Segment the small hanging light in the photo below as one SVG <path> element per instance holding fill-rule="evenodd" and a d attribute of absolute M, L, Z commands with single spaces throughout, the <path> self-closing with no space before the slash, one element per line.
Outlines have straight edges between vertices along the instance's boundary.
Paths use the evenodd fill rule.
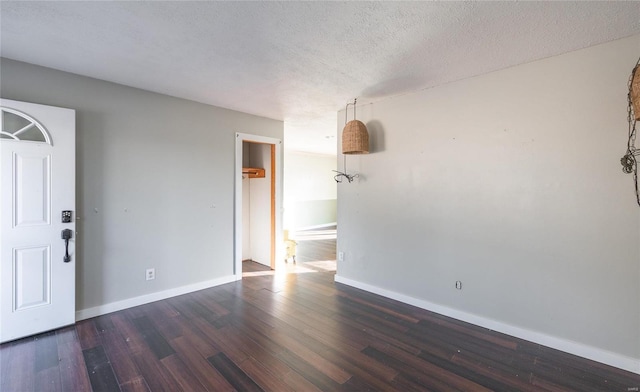
<path fill-rule="evenodd" d="M 345 110 L 345 125 L 342 136 L 342 153 L 351 155 L 360 154 L 365 154 L 369 153 L 369 135 L 365 124 L 356 119 L 356 103 L 357 99 L 354 99 L 353 105 L 354 113 L 354 120 L 347 122 L 347 118 L 348 106 L 351 104 L 347 104 Z"/>
<path fill-rule="evenodd" d="M 344 172 L 333 170 L 337 173 L 334 177 L 336 182 L 341 183 L 344 177 L 350 183 L 360 175 L 356 174 L 348 174 L 346 167 L 346 155 L 369 154 L 369 135 L 366 126 L 360 121 L 356 120 L 356 98 L 353 103 L 347 103 L 345 110 L 345 125 L 342 136 L 342 144 L 343 164 Z M 349 105 L 353 105 L 354 111 L 354 120 L 347 122 Z"/>

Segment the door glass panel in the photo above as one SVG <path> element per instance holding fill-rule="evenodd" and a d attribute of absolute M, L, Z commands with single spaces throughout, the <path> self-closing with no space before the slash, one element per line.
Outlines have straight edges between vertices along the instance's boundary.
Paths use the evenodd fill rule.
<path fill-rule="evenodd" d="M 34 125 L 18 135 L 19 140 L 31 141 L 44 142 L 46 141 L 42 132 Z"/>
<path fill-rule="evenodd" d="M 12 134 L 17 131 L 32 123 L 32 122 L 22 117 L 10 112 L 3 111 L 3 131 L 7 132 Z"/>
<path fill-rule="evenodd" d="M 49 142 L 42 127 L 36 122 L 29 118 L 22 117 L 18 114 L 9 111 L 7 110 L 2 110 L 2 131 L 0 134 L 0 138 L 27 141 L 44 142 L 48 143 Z"/>

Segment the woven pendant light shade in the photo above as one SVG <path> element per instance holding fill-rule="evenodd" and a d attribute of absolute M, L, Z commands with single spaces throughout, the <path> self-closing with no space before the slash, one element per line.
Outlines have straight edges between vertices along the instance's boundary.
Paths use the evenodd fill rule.
<path fill-rule="evenodd" d="M 342 135 L 342 154 L 365 154 L 369 153 L 369 135 L 366 126 L 361 121 L 355 120 L 351 120 L 345 126 Z"/>
<path fill-rule="evenodd" d="M 630 93 L 633 106 L 635 120 L 640 120 L 640 66 L 637 66 L 632 77 L 632 81 L 630 89 Z"/>

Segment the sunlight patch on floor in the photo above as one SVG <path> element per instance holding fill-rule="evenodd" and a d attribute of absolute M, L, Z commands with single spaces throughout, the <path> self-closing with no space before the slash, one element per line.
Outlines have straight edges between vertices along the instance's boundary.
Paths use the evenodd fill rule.
<path fill-rule="evenodd" d="M 284 263 L 277 265 L 276 270 L 267 270 L 259 271 L 243 272 L 242 276 L 245 277 L 271 276 L 275 276 L 291 274 L 296 274 L 320 272 L 336 271 L 336 260 L 325 260 L 323 261 L 318 261 L 299 263 Z"/>

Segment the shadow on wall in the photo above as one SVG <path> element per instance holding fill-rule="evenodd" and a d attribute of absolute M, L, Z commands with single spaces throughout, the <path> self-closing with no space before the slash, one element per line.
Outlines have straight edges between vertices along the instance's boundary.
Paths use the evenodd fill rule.
<path fill-rule="evenodd" d="M 391 95 L 396 95 L 416 90 L 416 86 L 424 86 L 428 80 L 426 77 L 422 77 L 418 78 L 414 77 L 401 76 L 380 82 L 363 90 L 360 97 L 373 98 L 378 98 L 387 97 Z"/>
<path fill-rule="evenodd" d="M 385 144 L 383 128 L 381 123 L 377 120 L 374 120 L 367 122 L 366 126 L 369 133 L 370 142 L 369 149 L 369 153 L 381 152 L 385 150 Z"/>

